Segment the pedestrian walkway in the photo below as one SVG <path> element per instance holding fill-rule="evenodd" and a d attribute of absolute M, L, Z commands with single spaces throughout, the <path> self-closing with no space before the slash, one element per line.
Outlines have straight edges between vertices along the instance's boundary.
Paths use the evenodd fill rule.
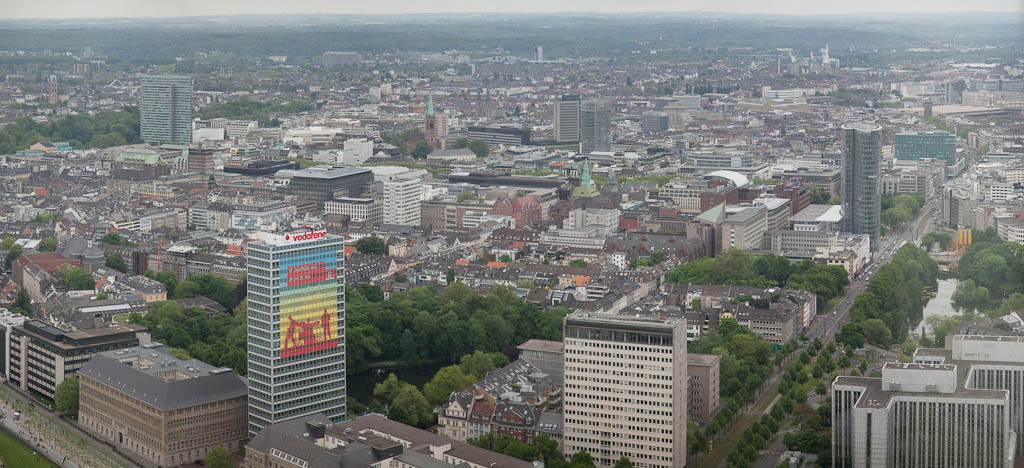
<path fill-rule="evenodd" d="M 11 433 L 42 454 L 64 468 L 128 468 L 136 465 L 123 462 L 123 457 L 114 454 L 84 433 L 27 397 L 12 389 L 4 383 L 0 385 L 0 408 L 5 416 L 2 421 L 3 426 Z M 21 413 L 21 421 L 14 421 L 14 413 Z"/>

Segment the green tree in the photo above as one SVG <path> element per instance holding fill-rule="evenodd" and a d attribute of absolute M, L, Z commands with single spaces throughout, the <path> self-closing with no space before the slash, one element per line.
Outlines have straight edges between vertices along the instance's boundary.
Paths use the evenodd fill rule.
<path fill-rule="evenodd" d="M 474 191 L 470 190 L 463 190 L 457 197 L 457 202 L 461 203 L 467 200 L 482 200 Z"/>
<path fill-rule="evenodd" d="M 460 366 L 454 365 L 441 368 L 435 375 L 432 380 L 424 385 L 424 393 L 429 404 L 433 407 L 439 406 L 447 402 L 451 394 L 465 389 L 472 385 L 476 380 L 473 375 L 466 375 Z"/>
<path fill-rule="evenodd" d="M 387 414 L 387 418 L 409 425 L 423 428 L 428 426 L 433 423 L 433 416 L 430 410 L 429 403 L 422 393 L 413 386 L 407 384 L 396 396 L 388 408 Z"/>
<path fill-rule="evenodd" d="M 495 369 L 494 358 L 490 355 L 478 350 L 473 353 L 465 355 L 461 358 L 459 366 L 464 374 L 476 380 L 483 379 L 489 371 Z"/>
<path fill-rule="evenodd" d="M 26 289 L 20 288 L 17 293 L 14 301 L 12 304 L 12 311 L 30 317 L 33 310 L 31 297 Z"/>
<path fill-rule="evenodd" d="M 361 238 L 355 244 L 356 249 L 361 253 L 367 254 L 382 255 L 387 254 L 387 247 L 385 241 L 381 237 L 373 235 Z"/>
<path fill-rule="evenodd" d="M 204 465 L 208 468 L 235 468 L 237 467 L 231 454 L 224 446 L 217 446 L 208 452 L 204 461 Z"/>
<path fill-rule="evenodd" d="M 44 239 L 40 248 L 40 252 L 55 252 L 58 245 L 58 241 L 54 238 L 48 238 L 50 237 Z"/>
<path fill-rule="evenodd" d="M 489 149 L 487 144 L 483 141 L 478 139 L 473 139 L 468 142 L 467 147 L 469 150 L 473 151 L 478 158 L 486 157 L 489 153 Z"/>
<path fill-rule="evenodd" d="M 186 280 L 177 283 L 174 292 L 174 297 L 178 299 L 193 298 L 200 294 L 200 285 L 194 281 L 190 280 Z"/>
<path fill-rule="evenodd" d="M 91 273 L 87 270 L 81 267 L 75 267 L 65 270 L 58 270 L 58 279 L 68 290 L 90 290 L 95 288 L 96 282 Z"/>
<path fill-rule="evenodd" d="M 619 460 L 618 459 L 614 465 L 614 468 L 632 468 L 633 466 L 629 458 L 622 456 Z"/>
<path fill-rule="evenodd" d="M 413 158 L 418 159 L 424 159 L 431 153 L 433 149 L 430 144 L 425 141 L 418 141 L 415 145 L 412 154 Z"/>
<path fill-rule="evenodd" d="M 570 468 L 594 468 L 595 464 L 590 454 L 582 450 L 572 455 L 569 465 Z"/>
<path fill-rule="evenodd" d="M 57 385 L 54 395 L 54 400 L 57 410 L 64 414 L 73 418 L 77 418 L 79 406 L 79 381 L 77 377 L 69 377 L 64 379 L 61 383 Z"/>
<path fill-rule="evenodd" d="M 868 343 L 884 348 L 889 346 L 891 339 L 890 331 L 887 325 L 881 319 L 868 319 L 861 324 L 864 335 Z"/>
<path fill-rule="evenodd" d="M 123 273 L 127 272 L 127 266 L 125 261 L 121 254 L 117 252 L 113 252 L 115 253 L 105 254 L 105 265 L 108 267 Z"/>
<path fill-rule="evenodd" d="M 4 238 L 2 242 L 0 242 L 0 250 L 10 250 L 14 245 L 16 241 L 16 238 L 9 236 Z"/>
<path fill-rule="evenodd" d="M 20 256 L 21 256 L 23 252 L 23 248 L 17 244 L 13 244 L 8 251 L 6 258 L 8 266 L 12 266 L 14 261 Z"/>
<path fill-rule="evenodd" d="M 571 266 L 576 267 L 586 267 L 589 265 L 588 264 L 585 260 L 581 259 L 576 259 L 569 262 L 570 267 Z"/>
<path fill-rule="evenodd" d="M 112 231 L 107 233 L 101 238 L 101 242 L 111 245 L 122 245 L 123 241 L 120 235 L 116 232 Z"/>

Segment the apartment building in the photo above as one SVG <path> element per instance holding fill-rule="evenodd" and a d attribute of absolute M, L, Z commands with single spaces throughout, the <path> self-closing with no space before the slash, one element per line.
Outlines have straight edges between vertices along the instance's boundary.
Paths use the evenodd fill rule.
<path fill-rule="evenodd" d="M 222 446 L 233 452 L 241 448 L 247 437 L 247 382 L 230 369 L 214 367 L 195 359 L 184 361 L 174 358 L 162 344 L 153 344 L 96 354 L 78 373 L 80 380 L 80 399 L 79 422 L 88 431 L 147 468 L 160 468 L 201 461 L 215 447 Z"/>
<path fill-rule="evenodd" d="M 565 365 L 564 414 L 564 453 L 571 454 L 582 450 L 591 454 L 597 466 L 611 466 L 624 455 L 638 468 L 679 467 L 686 465 L 687 367 L 679 364 L 687 362 L 685 341 L 686 320 L 679 317 L 663 320 L 592 314 L 581 312 L 564 318 Z"/>

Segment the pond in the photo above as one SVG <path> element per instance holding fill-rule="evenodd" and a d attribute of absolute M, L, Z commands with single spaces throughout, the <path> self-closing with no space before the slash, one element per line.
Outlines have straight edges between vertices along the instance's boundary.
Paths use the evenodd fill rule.
<path fill-rule="evenodd" d="M 924 309 L 923 314 L 923 319 L 911 329 L 912 334 L 919 335 L 926 327 L 926 319 L 930 316 L 955 316 L 960 314 L 952 307 L 952 296 L 958 284 L 958 280 L 954 279 L 940 279 L 938 282 L 938 288 L 935 296 L 929 300 Z"/>
<path fill-rule="evenodd" d="M 425 364 L 416 366 L 393 366 L 374 368 L 362 373 L 348 376 L 347 383 L 348 383 L 347 394 L 362 403 L 368 404 L 372 398 L 374 386 L 387 378 L 389 374 L 394 373 L 401 380 L 411 384 L 422 390 L 423 385 L 431 380 L 438 370 L 443 366 L 439 364 Z"/>

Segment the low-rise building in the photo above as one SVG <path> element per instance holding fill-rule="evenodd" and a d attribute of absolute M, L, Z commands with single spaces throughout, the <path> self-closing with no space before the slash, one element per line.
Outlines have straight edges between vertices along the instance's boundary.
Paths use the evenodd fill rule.
<path fill-rule="evenodd" d="M 145 467 L 160 468 L 201 461 L 215 447 L 222 446 L 232 452 L 240 449 L 247 438 L 247 381 L 230 369 L 216 368 L 198 360 L 181 361 L 175 358 L 159 343 L 96 354 L 78 373 L 80 380 L 80 397 L 79 422 L 89 432 L 112 445 Z"/>
<path fill-rule="evenodd" d="M 134 324 L 88 329 L 71 332 L 59 329 L 36 320 L 32 320 L 12 329 L 10 349 L 10 369 L 8 381 L 23 391 L 30 392 L 52 400 L 57 386 L 80 369 L 97 353 L 128 348 L 150 343 L 146 327 Z"/>

